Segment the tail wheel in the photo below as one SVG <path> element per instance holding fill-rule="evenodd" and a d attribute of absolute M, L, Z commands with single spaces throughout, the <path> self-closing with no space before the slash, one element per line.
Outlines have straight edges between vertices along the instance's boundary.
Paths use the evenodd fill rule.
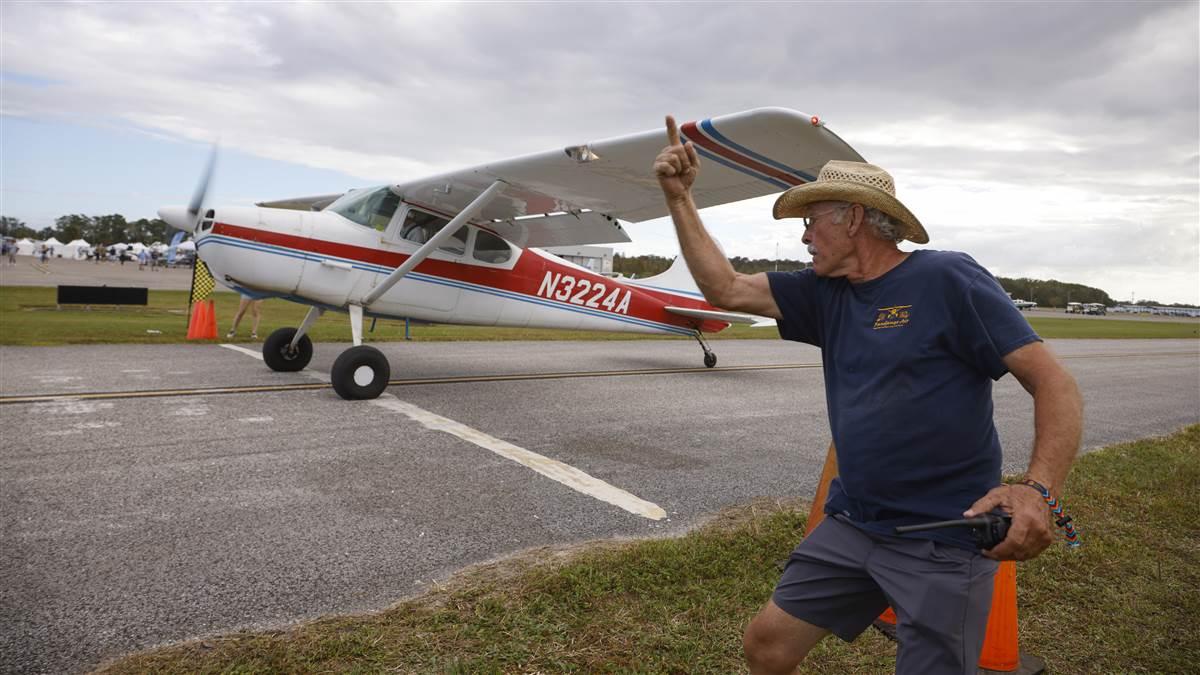
<path fill-rule="evenodd" d="M 703 361 L 704 365 L 708 368 L 713 368 L 717 363 L 717 357 L 715 353 L 711 352 L 706 352 L 704 356 Z"/>
<path fill-rule="evenodd" d="M 330 375 L 333 388 L 341 398 L 349 400 L 363 400 L 376 398 L 384 391 L 390 378 L 390 366 L 385 356 L 376 348 L 363 345 L 346 349 L 334 362 Z"/>
<path fill-rule="evenodd" d="M 289 327 L 278 329 L 270 334 L 264 342 L 263 347 L 263 360 L 273 370 L 279 372 L 295 372 L 304 369 L 311 360 L 313 353 L 313 347 L 311 339 L 306 335 L 302 336 L 293 350 L 291 343 L 298 329 Z"/>

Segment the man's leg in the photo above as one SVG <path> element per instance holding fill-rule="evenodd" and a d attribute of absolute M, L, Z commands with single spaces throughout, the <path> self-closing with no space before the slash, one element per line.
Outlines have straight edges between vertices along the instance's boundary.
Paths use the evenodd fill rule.
<path fill-rule="evenodd" d="M 916 673 L 924 675 L 960 674 L 974 675 L 982 645 L 991 600 L 993 581 L 997 563 L 974 552 L 935 542 L 912 539 L 897 543 L 897 537 L 881 545 L 868 566 L 873 576 L 892 600 L 898 617 L 897 636 L 900 644 L 896 672 L 901 675 Z"/>
<path fill-rule="evenodd" d="M 792 673 L 813 647 L 830 632 L 794 617 L 781 609 L 771 599 L 748 626 L 744 636 L 744 647 L 747 663 L 752 674 Z"/>
<path fill-rule="evenodd" d="M 768 604 L 752 621 L 744 638 L 747 661 L 753 673 L 791 672 L 818 641 L 831 632 L 847 642 L 853 641 L 888 604 L 878 584 L 870 577 L 866 567 L 875 543 L 855 527 L 834 516 L 826 519 L 795 548 Z"/>

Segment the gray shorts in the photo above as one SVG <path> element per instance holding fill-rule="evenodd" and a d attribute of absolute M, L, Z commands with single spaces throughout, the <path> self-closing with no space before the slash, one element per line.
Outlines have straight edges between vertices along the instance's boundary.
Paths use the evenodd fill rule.
<path fill-rule="evenodd" d="M 896 673 L 974 673 L 983 643 L 997 563 L 974 552 L 928 540 L 867 533 L 836 516 L 829 516 L 795 548 L 772 597 L 775 604 L 792 616 L 828 630 L 849 643 L 890 605 L 896 611 L 899 644 Z"/>

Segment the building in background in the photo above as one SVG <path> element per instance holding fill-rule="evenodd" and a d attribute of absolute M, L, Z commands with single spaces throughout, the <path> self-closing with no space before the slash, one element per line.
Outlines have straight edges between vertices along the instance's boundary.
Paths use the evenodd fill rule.
<path fill-rule="evenodd" d="M 573 263 L 599 274 L 611 275 L 613 271 L 613 248 L 594 246 L 564 246 L 544 248 L 544 250 Z"/>

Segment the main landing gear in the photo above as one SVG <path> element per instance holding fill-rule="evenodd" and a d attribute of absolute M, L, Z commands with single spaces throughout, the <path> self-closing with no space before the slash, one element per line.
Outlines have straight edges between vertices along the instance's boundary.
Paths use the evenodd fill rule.
<path fill-rule="evenodd" d="M 386 387 L 390 378 L 390 366 L 384 354 L 374 347 L 363 345 L 348 348 L 335 361 L 330 374 L 332 386 L 338 395 L 347 400 L 359 400 L 374 399 L 380 396 Z"/>
<path fill-rule="evenodd" d="M 334 362 L 330 375 L 331 383 L 336 393 L 344 399 L 351 400 L 375 399 L 382 394 L 390 378 L 390 366 L 384 354 L 376 348 L 362 344 L 362 307 L 351 305 L 350 310 L 354 346 L 343 352 Z M 299 328 L 281 327 L 268 336 L 263 346 L 263 359 L 272 370 L 284 372 L 296 372 L 306 367 L 312 358 L 313 350 L 312 342 L 307 333 L 325 310 L 313 306 L 309 311 Z"/>
<path fill-rule="evenodd" d="M 694 332 L 694 336 L 699 343 L 704 353 L 703 362 L 706 368 L 713 368 L 717 363 L 717 356 L 709 347 L 699 330 Z"/>

